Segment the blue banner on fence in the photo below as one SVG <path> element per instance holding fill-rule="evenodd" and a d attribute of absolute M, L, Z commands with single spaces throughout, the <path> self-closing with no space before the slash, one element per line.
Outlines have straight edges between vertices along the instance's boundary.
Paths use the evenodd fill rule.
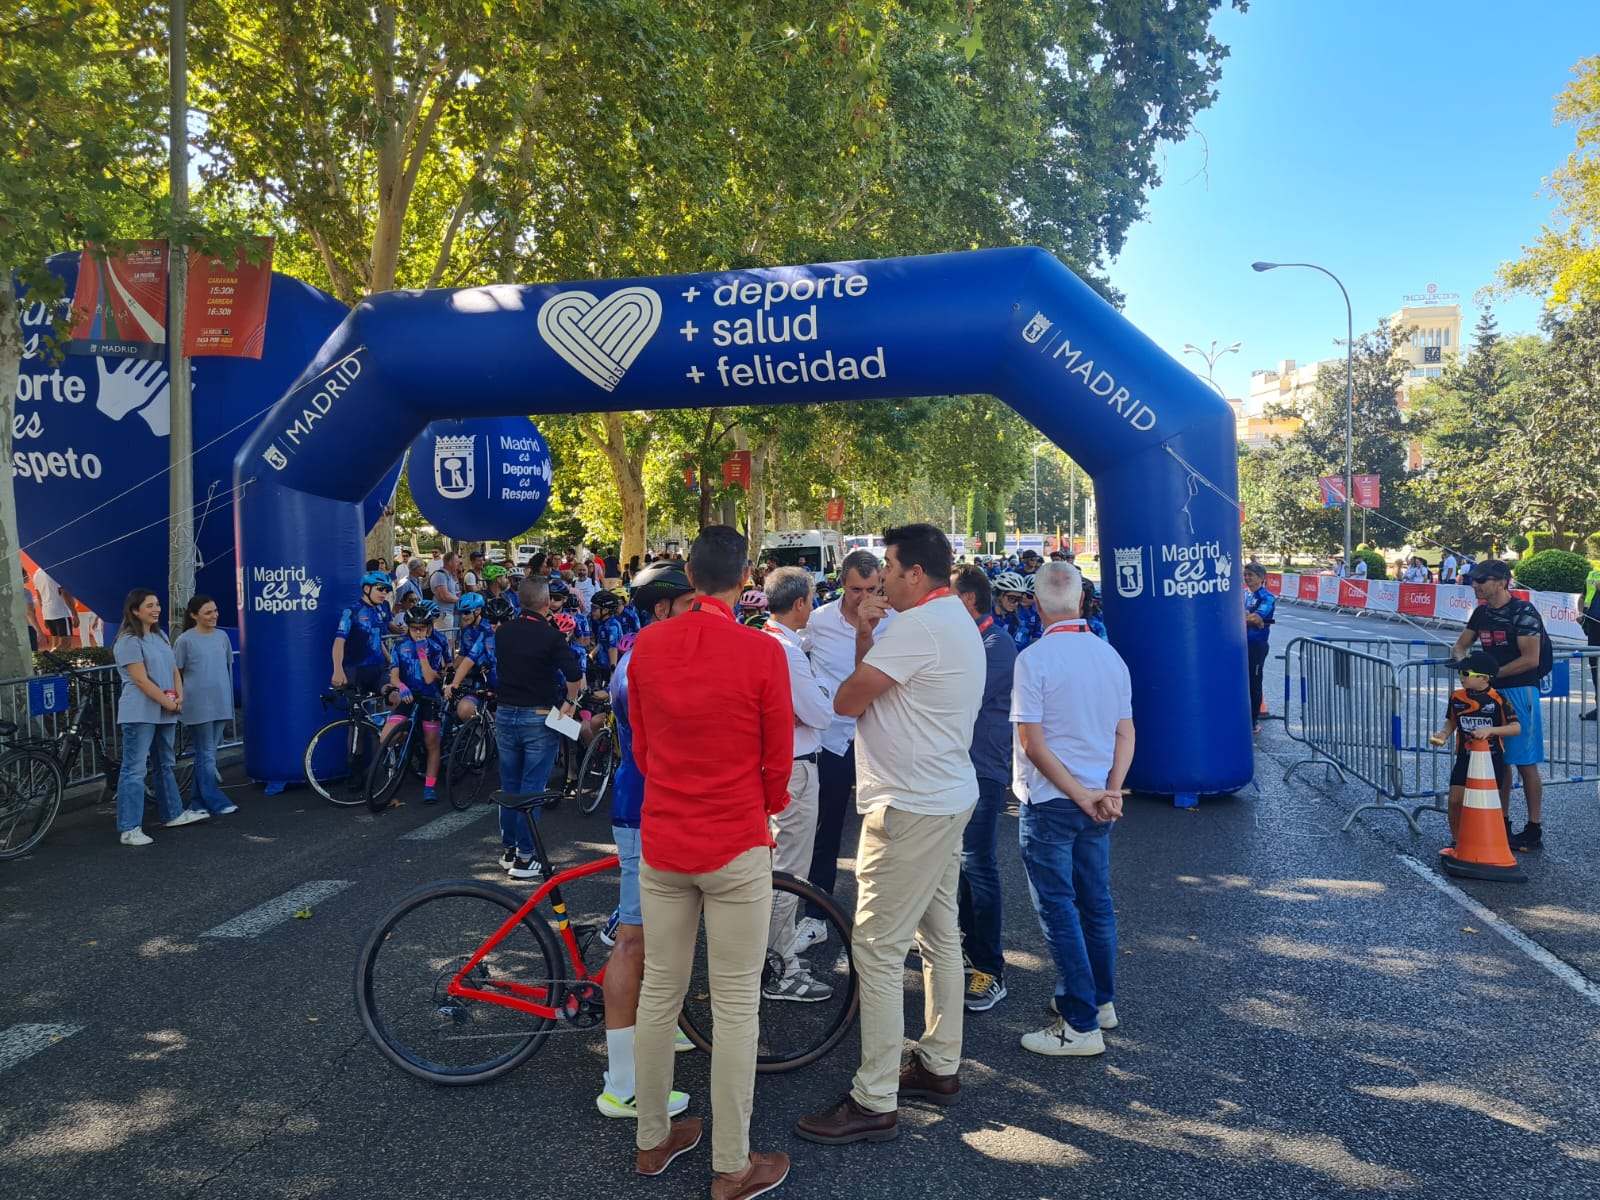
<path fill-rule="evenodd" d="M 36 717 L 68 711 L 69 704 L 68 682 L 65 676 L 34 678 L 28 681 L 28 704 L 30 716 Z"/>
<path fill-rule="evenodd" d="M 1568 661 L 1558 660 L 1553 663 L 1551 672 L 1540 681 L 1539 688 L 1541 697 L 1560 698 L 1570 696 L 1570 665 Z"/>

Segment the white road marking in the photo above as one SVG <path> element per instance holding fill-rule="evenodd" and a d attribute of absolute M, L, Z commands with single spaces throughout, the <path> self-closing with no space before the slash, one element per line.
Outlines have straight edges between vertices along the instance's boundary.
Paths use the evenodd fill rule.
<path fill-rule="evenodd" d="M 299 912 L 352 886 L 353 880 L 318 880 L 305 883 L 276 898 L 202 933 L 200 937 L 237 938 L 255 938 Z"/>
<path fill-rule="evenodd" d="M 0 1031 L 0 1072 L 5 1070 L 25 1060 L 55 1043 L 80 1031 L 84 1026 L 59 1024 L 19 1024 Z"/>
<path fill-rule="evenodd" d="M 1600 1006 L 1600 986 L 1519 930 L 1414 857 L 1402 854 L 1397 856 L 1402 864 L 1452 900 L 1477 919 L 1494 930 L 1535 963 L 1590 1002 Z"/>
<path fill-rule="evenodd" d="M 401 836 L 399 840 L 433 841 L 442 839 L 487 815 L 495 806 L 479 804 L 463 811 L 455 811 L 440 817 Z"/>

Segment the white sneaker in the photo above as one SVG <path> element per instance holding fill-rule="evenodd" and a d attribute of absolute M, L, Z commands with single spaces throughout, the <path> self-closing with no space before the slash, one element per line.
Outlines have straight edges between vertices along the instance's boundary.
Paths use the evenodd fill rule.
<path fill-rule="evenodd" d="M 608 1091 L 604 1091 L 597 1097 L 596 1104 L 600 1113 L 608 1117 L 637 1119 L 638 1114 L 636 1097 L 620 1098 Z M 689 1096 L 685 1093 L 673 1091 L 669 1093 L 668 1110 L 669 1117 L 680 1115 L 688 1108 Z"/>
<path fill-rule="evenodd" d="M 185 809 L 179 816 L 165 823 L 167 828 L 173 828 L 209 820 L 211 814 L 202 810 Z"/>
<path fill-rule="evenodd" d="M 224 815 L 230 815 L 239 811 L 238 806 L 230 803 L 215 814 L 219 816 Z"/>
<path fill-rule="evenodd" d="M 154 840 L 143 832 L 140 826 L 120 833 L 120 844 L 131 846 L 143 846 L 152 844 Z"/>
<path fill-rule="evenodd" d="M 512 865 L 507 872 L 510 877 L 516 879 L 533 879 L 538 877 L 542 874 L 543 868 L 536 860 L 530 857 L 525 859 L 520 857 L 515 859 Z"/>
<path fill-rule="evenodd" d="M 817 918 L 805 917 L 798 923 L 795 938 L 790 952 L 797 953 L 827 940 L 828 933 L 826 924 Z"/>
<path fill-rule="evenodd" d="M 1063 1019 L 1058 1018 L 1055 1022 L 1041 1030 L 1026 1034 L 1020 1039 L 1023 1048 L 1035 1053 L 1048 1056 L 1093 1056 L 1105 1052 L 1105 1046 L 1101 1032 L 1098 1028 L 1083 1034 L 1074 1030 Z"/>
<path fill-rule="evenodd" d="M 1114 1008 L 1114 1002 L 1109 1002 L 1098 1007 L 1097 1014 L 1099 1027 L 1103 1030 L 1116 1029 L 1120 1023 Z"/>
<path fill-rule="evenodd" d="M 681 1053 L 692 1052 L 698 1048 L 681 1029 L 675 1031 L 674 1053 Z"/>

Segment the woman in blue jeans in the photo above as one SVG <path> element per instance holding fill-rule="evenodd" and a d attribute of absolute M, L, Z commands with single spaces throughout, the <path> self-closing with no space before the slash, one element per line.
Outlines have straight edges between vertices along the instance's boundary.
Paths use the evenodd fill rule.
<path fill-rule="evenodd" d="M 217 629 L 219 614 L 217 606 L 209 595 L 195 595 L 186 606 L 183 628 L 172 649 L 182 682 L 184 702 L 181 723 L 186 727 L 195 757 L 195 771 L 188 809 L 226 816 L 238 810 L 222 790 L 217 777 L 217 751 L 234 711 L 231 641 Z"/>
<path fill-rule="evenodd" d="M 160 628 L 161 604 L 157 594 L 147 589 L 133 589 L 126 599 L 121 627 L 114 644 L 114 657 L 124 682 L 116 713 L 122 736 L 122 760 L 117 793 L 117 824 L 122 845 L 145 846 L 154 841 L 142 831 L 146 770 L 153 754 L 155 791 L 160 814 L 167 827 L 176 827 L 208 819 L 208 813 L 184 810 L 174 772 L 175 727 L 183 706 L 182 681 L 176 667 L 172 647 Z"/>

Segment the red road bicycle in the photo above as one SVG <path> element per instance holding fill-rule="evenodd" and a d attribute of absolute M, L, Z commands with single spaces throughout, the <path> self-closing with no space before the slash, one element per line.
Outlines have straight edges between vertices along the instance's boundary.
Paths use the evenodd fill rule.
<path fill-rule="evenodd" d="M 589 1031 L 604 1023 L 603 964 L 591 970 L 586 960 L 604 952 L 599 923 L 573 923 L 561 886 L 619 870 L 619 857 L 610 855 L 558 872 L 525 899 L 505 886 L 469 880 L 428 884 L 404 898 L 379 920 L 361 951 L 355 977 L 356 1005 L 366 1031 L 389 1061 L 418 1078 L 445 1085 L 477 1084 L 495 1078 L 526 1062 L 554 1031 Z M 856 974 L 850 949 L 851 923 L 831 897 L 792 875 L 773 873 L 773 891 L 792 894 L 822 912 L 829 936 L 807 954 L 811 976 L 829 984 L 833 995 L 812 1004 L 762 997 L 757 1070 L 768 1073 L 797 1069 L 821 1058 L 843 1038 L 860 1009 Z M 710 1051 L 713 1032 L 703 922 L 679 1026 L 700 1050 Z M 531 832 L 538 862 L 550 862 L 533 811 L 560 801 L 561 791 L 528 795 L 494 794 L 493 801 L 521 813 Z M 770 954 L 761 983 L 774 983 L 782 962 Z M 547 899 L 556 929 L 535 913 Z"/>

